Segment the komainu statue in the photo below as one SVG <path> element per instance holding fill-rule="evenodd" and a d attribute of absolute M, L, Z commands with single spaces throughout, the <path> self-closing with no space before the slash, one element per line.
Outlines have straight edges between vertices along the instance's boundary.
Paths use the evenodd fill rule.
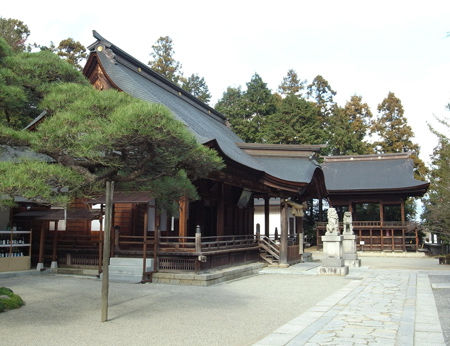
<path fill-rule="evenodd" d="M 351 212 L 348 211 L 344 213 L 343 220 L 343 233 L 348 234 L 353 234 L 352 216 Z"/>
<path fill-rule="evenodd" d="M 329 208 L 327 213 L 328 221 L 326 228 L 326 235 L 340 235 L 339 228 L 339 223 L 338 216 L 336 212 L 335 208 Z"/>

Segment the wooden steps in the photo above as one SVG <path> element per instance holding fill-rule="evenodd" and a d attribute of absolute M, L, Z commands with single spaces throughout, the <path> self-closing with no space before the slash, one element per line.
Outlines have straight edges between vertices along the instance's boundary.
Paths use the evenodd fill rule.
<path fill-rule="evenodd" d="M 259 246 L 259 252 L 260 258 L 261 258 L 265 261 L 270 264 L 278 264 L 280 259 L 280 252 L 279 245 L 278 245 L 273 241 L 269 238 L 265 236 L 260 237 L 258 244 Z"/>

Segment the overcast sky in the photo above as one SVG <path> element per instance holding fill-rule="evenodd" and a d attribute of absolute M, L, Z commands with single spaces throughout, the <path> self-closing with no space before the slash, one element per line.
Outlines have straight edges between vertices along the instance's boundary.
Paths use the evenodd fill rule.
<path fill-rule="evenodd" d="M 174 40 L 175 58 L 182 63 L 185 76 L 195 72 L 204 77 L 213 96 L 213 106 L 228 86 L 244 86 L 256 71 L 274 92 L 289 68 L 295 69 L 301 78 L 310 81 L 320 73 L 337 93 L 336 100 L 341 106 L 355 94 L 360 95 L 376 115 L 376 107 L 391 90 L 402 101 L 408 121 L 416 135 L 415 141 L 422 147 L 421 158 L 427 161 L 437 141 L 428 131 L 426 121 L 434 123 L 432 115 L 449 116 L 446 106 L 450 101 L 450 36 L 450 1 L 326 1 L 273 1 L 175 1 L 73 1 L 2 1 L 0 16 L 20 19 L 28 25 L 31 31 L 29 41 L 41 44 L 56 43 L 65 38 L 72 37 L 86 46 L 93 42 L 92 29 L 97 30 L 101 35 L 141 61 L 148 62 L 152 44 L 161 36 L 169 36 Z"/>

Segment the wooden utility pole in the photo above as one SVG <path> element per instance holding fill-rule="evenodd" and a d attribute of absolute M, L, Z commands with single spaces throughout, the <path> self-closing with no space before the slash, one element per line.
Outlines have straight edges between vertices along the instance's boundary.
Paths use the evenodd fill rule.
<path fill-rule="evenodd" d="M 108 305 L 109 283 L 109 268 L 110 246 L 112 218 L 113 200 L 114 182 L 107 181 L 106 184 L 105 216 L 105 225 L 103 243 L 103 270 L 102 285 L 101 312 L 101 321 L 103 322 L 107 321 L 108 317 Z"/>

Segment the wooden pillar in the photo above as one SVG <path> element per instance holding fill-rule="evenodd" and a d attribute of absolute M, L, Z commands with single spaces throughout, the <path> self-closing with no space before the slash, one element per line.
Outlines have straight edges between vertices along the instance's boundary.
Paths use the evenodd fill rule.
<path fill-rule="evenodd" d="M 280 206 L 281 208 L 281 226 L 280 249 L 280 264 L 283 265 L 287 265 L 288 263 L 288 206 L 286 202 L 282 201 Z"/>
<path fill-rule="evenodd" d="M 147 269 L 146 271 L 147 265 L 146 261 L 147 259 L 147 243 L 148 223 L 148 205 L 147 203 L 146 208 L 144 215 L 144 219 L 143 236 L 143 267 L 142 282 L 148 281 L 147 280 L 147 274 L 146 276 Z"/>
<path fill-rule="evenodd" d="M 270 199 L 268 196 L 264 198 L 264 218 L 265 222 L 264 224 L 265 228 L 264 229 L 264 233 L 266 237 L 269 237 L 270 233 Z"/>
<path fill-rule="evenodd" d="M 405 202 L 403 198 L 401 201 L 401 219 L 403 225 L 405 222 Z"/>
<path fill-rule="evenodd" d="M 225 212 L 224 199 L 224 184 L 219 182 L 219 186 L 217 200 L 217 211 L 216 226 L 217 236 L 220 237 L 224 235 L 224 216 Z"/>
<path fill-rule="evenodd" d="M 104 239 L 103 232 L 103 204 L 101 204 L 100 213 L 99 224 L 100 222 L 99 233 L 99 251 L 98 270 L 98 271 L 99 276 L 102 271 L 103 250 L 103 243 Z"/>
<path fill-rule="evenodd" d="M 189 201 L 187 197 L 188 196 L 184 196 L 180 199 L 179 206 L 179 237 L 187 237 L 188 233 L 188 227 L 189 207 Z M 181 240 L 184 241 L 184 239 Z"/>
<path fill-rule="evenodd" d="M 379 211 L 380 223 L 381 227 L 383 226 L 384 216 L 384 208 L 383 201 L 380 201 L 379 204 Z"/>
<path fill-rule="evenodd" d="M 296 233 L 298 238 L 299 250 L 299 254 L 303 254 L 304 238 L 303 219 L 303 217 L 299 217 L 297 216 L 295 217 Z"/>
<path fill-rule="evenodd" d="M 48 222 L 43 221 L 41 224 L 40 240 L 39 251 L 38 262 L 37 269 L 39 270 L 43 270 L 44 268 L 44 255 L 45 249 L 46 229 L 46 224 L 48 224 Z"/>
<path fill-rule="evenodd" d="M 415 250 L 417 251 L 419 249 L 419 245 L 418 230 L 417 225 L 415 228 Z"/>
<path fill-rule="evenodd" d="M 353 214 L 353 206 L 352 202 L 349 202 L 348 208 L 351 213 Z"/>
<path fill-rule="evenodd" d="M 103 322 L 107 321 L 108 317 L 108 307 L 109 285 L 109 264 L 111 245 L 111 232 L 113 216 L 113 202 L 114 182 L 106 181 L 106 192 L 105 203 L 106 207 L 105 224 L 104 236 L 103 263 L 103 268 L 102 287 L 101 294 L 102 298 L 101 303 L 101 321 Z"/>
<path fill-rule="evenodd" d="M 53 239 L 52 248 L 52 262 L 56 262 L 57 260 L 57 249 L 58 231 L 58 220 L 56 220 L 55 223 L 55 227 Z"/>

